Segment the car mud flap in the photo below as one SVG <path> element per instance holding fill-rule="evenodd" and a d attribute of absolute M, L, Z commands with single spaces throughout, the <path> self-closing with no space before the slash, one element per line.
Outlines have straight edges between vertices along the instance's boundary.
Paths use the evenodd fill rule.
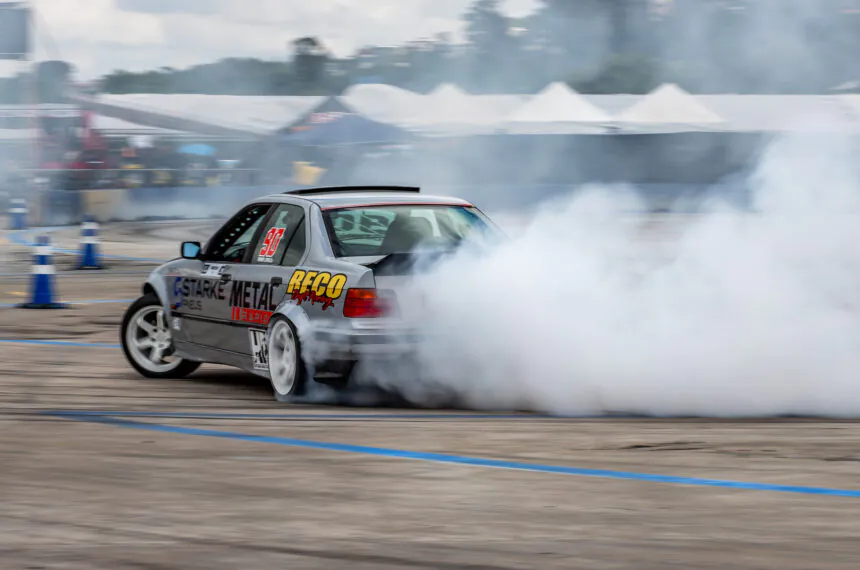
<path fill-rule="evenodd" d="M 398 405 L 433 408 L 448 407 L 459 407 L 460 403 L 459 393 L 451 386 L 437 381 L 423 370 L 418 359 L 414 357 L 405 356 L 396 360 L 386 359 L 365 358 L 357 363 L 350 378 L 349 389 L 357 391 L 367 390 L 372 391 Z"/>
<path fill-rule="evenodd" d="M 319 383 L 324 384 L 341 389 L 346 387 L 357 363 L 351 360 L 328 360 L 315 365 L 315 370 L 314 381 Z"/>

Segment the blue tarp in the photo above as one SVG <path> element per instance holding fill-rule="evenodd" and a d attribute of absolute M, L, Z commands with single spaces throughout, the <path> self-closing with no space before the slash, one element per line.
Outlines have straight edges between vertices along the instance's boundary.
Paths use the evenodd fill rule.
<path fill-rule="evenodd" d="M 316 125 L 298 133 L 285 134 L 280 137 L 281 142 L 291 144 L 310 146 L 322 146 L 342 144 L 360 144 L 364 143 L 389 144 L 395 144 L 405 142 L 409 139 L 409 133 L 395 126 L 375 121 L 358 114 L 346 114 L 334 120 Z"/>

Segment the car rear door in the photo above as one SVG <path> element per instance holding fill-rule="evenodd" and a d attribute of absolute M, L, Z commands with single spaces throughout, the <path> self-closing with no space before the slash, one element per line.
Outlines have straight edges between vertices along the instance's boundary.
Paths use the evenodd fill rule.
<path fill-rule="evenodd" d="M 233 342 L 251 361 L 253 368 L 262 370 L 268 367 L 266 348 L 266 331 L 273 312 L 284 298 L 288 284 L 296 266 L 300 264 L 306 255 L 309 232 L 307 226 L 305 208 L 295 204 L 276 204 L 263 226 L 251 251 L 250 262 L 239 267 L 234 271 L 230 299 L 230 319 L 236 325 L 233 329 L 235 336 Z"/>
<path fill-rule="evenodd" d="M 169 277 L 168 291 L 172 293 L 171 314 L 174 319 L 173 327 L 177 340 L 215 349 L 225 353 L 242 353 L 243 345 L 236 342 L 236 325 L 231 318 L 231 297 L 234 293 L 234 276 L 249 263 L 253 253 L 252 249 L 272 209 L 272 205 L 268 203 L 257 203 L 244 208 L 220 228 L 209 241 L 199 261 L 195 264 L 184 269 L 179 276 Z"/>

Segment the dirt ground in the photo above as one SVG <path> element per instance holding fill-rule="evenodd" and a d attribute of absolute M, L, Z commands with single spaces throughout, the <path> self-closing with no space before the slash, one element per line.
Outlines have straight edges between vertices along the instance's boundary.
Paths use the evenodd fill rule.
<path fill-rule="evenodd" d="M 184 381 L 152 381 L 136 377 L 117 348 L 119 321 L 153 263 L 115 260 L 106 272 L 71 272 L 71 259 L 59 255 L 57 285 L 63 301 L 112 301 L 47 312 L 0 307 L 0 340 L 43 340 L 101 344 L 105 347 L 0 343 L 0 569 L 112 569 L 428 568 L 763 569 L 851 569 L 860 568 L 860 426 L 857 422 L 806 420 L 737 421 L 622 418 L 570 419 L 517 414 L 332 407 L 276 404 L 265 381 L 211 365 Z M 183 231 L 151 232 L 107 230 L 105 249 L 131 256 L 171 256 Z M 27 290 L 27 251 L 9 246 L 17 256 L 5 264 L 0 279 L 0 304 L 18 304 Z M 713 479 L 761 485 L 712 486 Z M 135 247 L 122 246 L 126 235 L 139 235 Z M 809 487 L 859 492 L 833 495 Z M 70 233 L 57 235 L 60 246 L 75 238 Z"/>

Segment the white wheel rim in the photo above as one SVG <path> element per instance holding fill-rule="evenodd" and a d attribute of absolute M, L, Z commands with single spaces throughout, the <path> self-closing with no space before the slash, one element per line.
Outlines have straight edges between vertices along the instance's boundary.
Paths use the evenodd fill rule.
<path fill-rule="evenodd" d="M 269 336 L 269 370 L 273 386 L 279 394 L 286 395 L 290 393 L 296 380 L 298 365 L 297 350 L 295 337 L 291 327 L 284 321 L 277 321 L 273 327 Z"/>
<path fill-rule="evenodd" d="M 173 349 L 171 333 L 165 322 L 163 308 L 159 306 L 148 306 L 140 309 L 133 315 L 125 332 L 126 346 L 130 355 L 137 364 L 149 372 L 158 373 L 165 373 L 173 370 L 181 364 L 182 360 L 172 356 Z"/>

